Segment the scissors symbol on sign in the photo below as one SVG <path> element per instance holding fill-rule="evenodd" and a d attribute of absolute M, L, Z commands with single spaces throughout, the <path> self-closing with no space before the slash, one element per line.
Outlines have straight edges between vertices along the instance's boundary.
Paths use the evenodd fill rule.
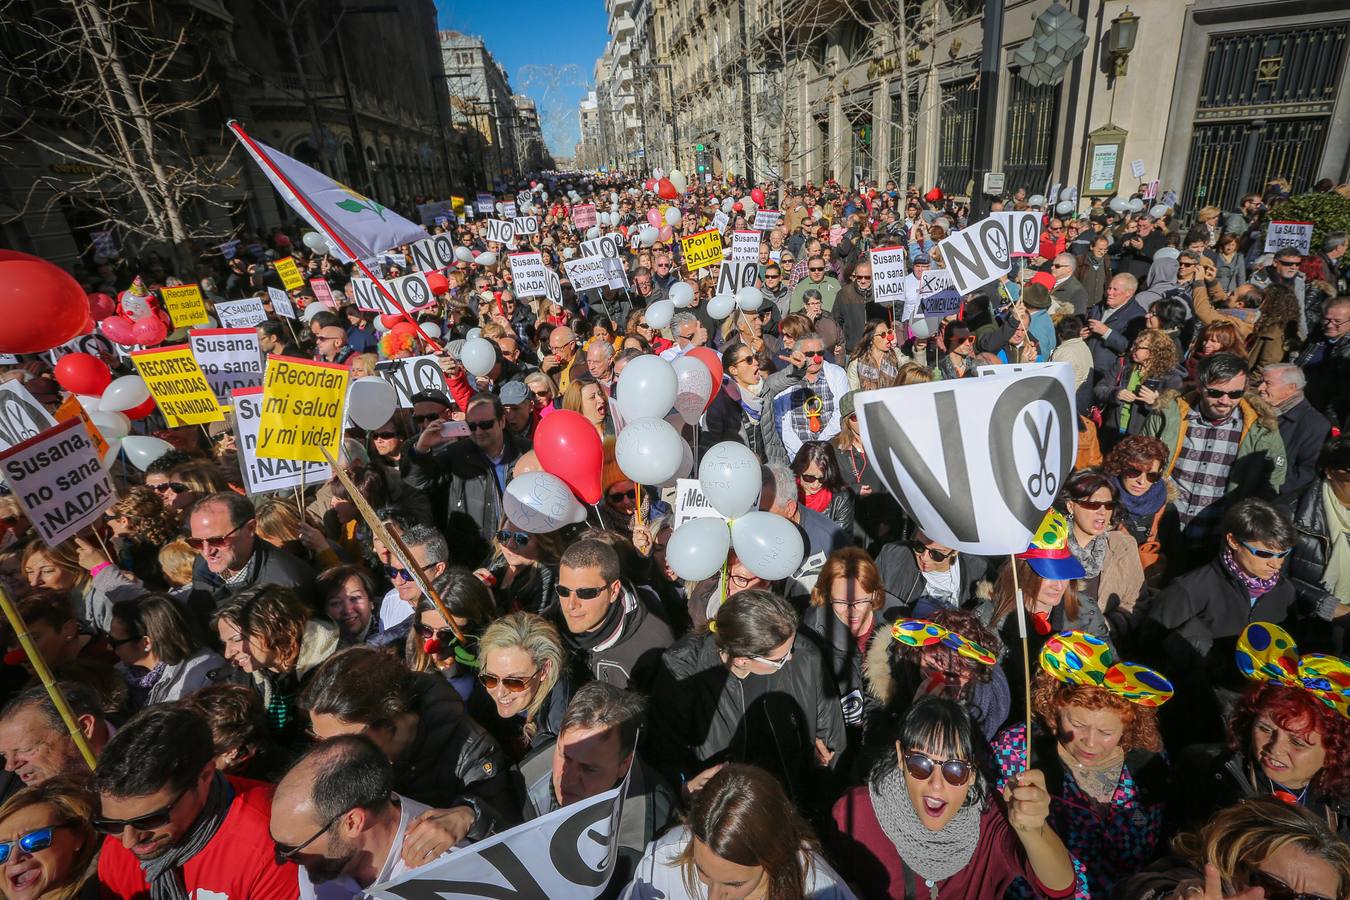
<path fill-rule="evenodd" d="M 1046 463 L 1050 442 L 1050 437 L 1053 421 L 1053 413 L 1048 414 L 1043 432 L 1038 428 L 1035 420 L 1030 411 L 1024 414 L 1024 421 L 1030 432 L 1037 452 L 1039 469 L 1028 478 L 1027 487 L 1031 494 L 1039 496 L 1043 494 L 1054 495 L 1057 489 L 1057 477 L 1048 470 Z"/>

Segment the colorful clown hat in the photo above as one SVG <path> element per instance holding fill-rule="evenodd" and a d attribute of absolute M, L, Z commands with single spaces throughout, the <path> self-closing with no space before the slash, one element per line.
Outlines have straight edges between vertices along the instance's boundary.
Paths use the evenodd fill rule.
<path fill-rule="evenodd" d="M 1117 662 L 1109 645 L 1100 638 L 1079 631 L 1064 631 L 1049 638 L 1041 651 L 1040 662 L 1043 670 L 1061 682 L 1102 688 L 1130 702 L 1147 707 L 1159 707 L 1173 696 L 1173 686 L 1163 675 L 1147 667 L 1129 662 Z"/>
<path fill-rule="evenodd" d="M 1044 578 L 1054 580 L 1066 580 L 1086 577 L 1085 568 L 1074 556 L 1068 546 L 1069 526 L 1064 516 L 1052 508 L 1046 514 L 1042 522 L 1033 535 L 1031 544 L 1024 553 L 1017 554 L 1017 558 L 1026 560 L 1035 573 Z"/>
<path fill-rule="evenodd" d="M 1321 654 L 1300 654 L 1292 637 L 1279 626 L 1265 622 L 1254 622 L 1246 627 L 1239 639 L 1236 652 L 1237 667 L 1246 677 L 1255 681 L 1272 681 L 1307 691 L 1323 703 L 1344 717 L 1350 718 L 1350 662 L 1338 657 Z"/>
<path fill-rule="evenodd" d="M 900 619 L 892 626 L 892 638 L 898 642 L 910 647 L 920 648 L 940 644 L 956 652 L 961 656 L 975 661 L 987 666 L 993 666 L 997 661 L 995 655 L 979 644 L 968 640 L 959 634 L 931 621 L 919 619 Z"/>

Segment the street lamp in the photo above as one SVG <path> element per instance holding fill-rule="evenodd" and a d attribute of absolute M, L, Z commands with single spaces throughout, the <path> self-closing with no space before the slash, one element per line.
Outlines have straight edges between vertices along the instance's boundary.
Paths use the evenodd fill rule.
<path fill-rule="evenodd" d="M 1128 8 L 1112 21 L 1107 40 L 1107 48 L 1114 65 L 1113 77 L 1121 77 L 1126 75 L 1128 58 L 1135 46 L 1138 32 L 1139 18 Z"/>

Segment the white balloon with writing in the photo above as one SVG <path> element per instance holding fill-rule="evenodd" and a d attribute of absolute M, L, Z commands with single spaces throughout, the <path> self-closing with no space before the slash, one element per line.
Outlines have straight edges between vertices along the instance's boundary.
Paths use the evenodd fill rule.
<path fill-rule="evenodd" d="M 503 506 L 509 520 L 524 532 L 540 534 L 555 531 L 564 526 L 584 521 L 587 514 L 564 481 L 556 476 L 545 472 L 528 472 L 517 476 L 509 482 L 503 496 Z"/>
<path fill-rule="evenodd" d="M 805 550 L 802 534 L 794 522 L 776 513 L 755 510 L 734 519 L 731 524 L 731 540 L 741 564 L 753 574 L 768 581 L 777 581 L 791 576 L 801 566 Z"/>
<path fill-rule="evenodd" d="M 699 464 L 698 475 L 701 489 L 718 512 L 728 518 L 734 518 L 751 510 L 758 502 L 761 492 L 762 482 L 760 461 L 748 447 L 736 441 L 723 441 L 709 449 Z"/>
<path fill-rule="evenodd" d="M 705 364 L 695 357 L 683 356 L 676 359 L 672 364 L 677 376 L 678 387 L 674 405 L 687 424 L 693 425 L 698 422 L 712 397 L 713 385 L 711 373 Z"/>

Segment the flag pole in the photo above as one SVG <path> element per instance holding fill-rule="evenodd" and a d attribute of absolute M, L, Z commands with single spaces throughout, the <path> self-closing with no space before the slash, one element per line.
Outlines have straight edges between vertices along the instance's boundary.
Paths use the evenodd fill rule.
<path fill-rule="evenodd" d="M 336 232 L 286 176 L 259 147 L 236 120 L 231 119 L 227 124 L 230 129 L 270 171 L 279 180 L 283 183 L 319 226 L 321 231 L 355 262 L 358 267 L 396 309 L 413 324 L 419 336 L 439 353 L 444 353 L 444 347 L 430 338 L 402 304 L 370 270 L 366 264 Z"/>

